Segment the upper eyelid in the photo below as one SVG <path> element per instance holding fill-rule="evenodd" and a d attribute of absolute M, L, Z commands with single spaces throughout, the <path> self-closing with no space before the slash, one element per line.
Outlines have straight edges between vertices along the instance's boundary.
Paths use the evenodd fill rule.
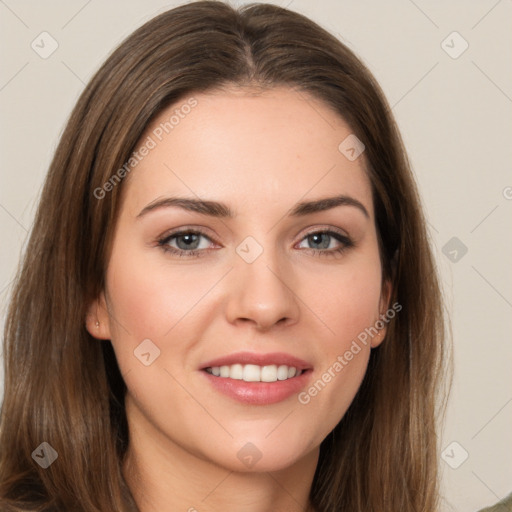
<path fill-rule="evenodd" d="M 174 237 L 180 235 L 190 233 L 195 233 L 208 238 L 213 239 L 209 229 L 205 227 L 189 227 L 185 226 L 164 232 L 163 234 L 158 237 L 159 240 L 163 240 Z"/>

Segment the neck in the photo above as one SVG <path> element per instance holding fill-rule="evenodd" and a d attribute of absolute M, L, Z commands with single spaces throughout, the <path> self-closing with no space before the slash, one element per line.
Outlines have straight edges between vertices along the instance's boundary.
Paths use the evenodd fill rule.
<path fill-rule="evenodd" d="M 141 423 L 129 421 L 130 429 L 130 443 L 122 472 L 141 512 L 169 512 L 178 510 L 185 512 L 212 512 L 220 510 L 244 510 L 244 512 L 267 512 L 271 510 L 278 512 L 314 512 L 309 503 L 309 496 L 315 471 L 318 461 L 319 449 L 314 450 L 288 467 L 277 471 L 259 472 L 255 471 L 237 472 L 223 467 L 173 442 L 156 429 L 150 430 L 141 427 Z"/>

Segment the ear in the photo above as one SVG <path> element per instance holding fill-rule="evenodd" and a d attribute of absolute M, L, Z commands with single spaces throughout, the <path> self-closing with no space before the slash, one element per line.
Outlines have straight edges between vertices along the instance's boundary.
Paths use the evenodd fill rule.
<path fill-rule="evenodd" d="M 101 292 L 100 296 L 89 305 L 86 317 L 86 328 L 90 335 L 97 339 L 107 340 L 111 340 L 110 319 L 108 312 L 107 305 L 104 292 Z"/>
<path fill-rule="evenodd" d="M 374 348 L 378 347 L 384 340 L 386 335 L 388 322 L 390 320 L 386 314 L 389 308 L 390 298 L 391 300 L 392 286 L 390 279 L 385 279 L 382 284 L 381 291 L 381 295 L 379 303 L 379 317 L 376 322 L 376 326 L 378 329 L 378 333 L 372 339 L 371 343 L 371 347 Z"/>

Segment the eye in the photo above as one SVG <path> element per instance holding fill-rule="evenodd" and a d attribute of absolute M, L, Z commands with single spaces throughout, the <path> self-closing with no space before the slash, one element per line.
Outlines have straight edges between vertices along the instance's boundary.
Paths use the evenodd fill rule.
<path fill-rule="evenodd" d="M 319 255 L 324 255 L 333 256 L 341 253 L 349 248 L 355 246 L 351 239 L 347 236 L 332 230 L 322 230 L 310 233 L 305 237 L 299 246 L 299 248 L 304 248 L 313 251 L 314 254 Z M 310 247 L 300 247 L 305 241 Z"/>
<path fill-rule="evenodd" d="M 158 245 L 164 250 L 180 256 L 198 256 L 206 250 L 210 248 L 213 243 L 209 237 L 200 231 L 194 230 L 183 230 L 166 236 L 158 241 Z M 209 242 L 205 242 L 206 239 Z"/>

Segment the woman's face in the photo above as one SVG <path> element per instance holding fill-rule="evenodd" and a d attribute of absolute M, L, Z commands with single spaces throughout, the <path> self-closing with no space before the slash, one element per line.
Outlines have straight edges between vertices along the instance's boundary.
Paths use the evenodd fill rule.
<path fill-rule="evenodd" d="M 371 329 L 387 307 L 388 290 L 383 288 L 370 183 L 364 171 L 364 154 L 354 142 L 350 127 L 323 103 L 287 88 L 278 88 L 256 95 L 236 89 L 188 97 L 162 112 L 141 139 L 134 167 L 126 181 L 107 271 L 105 292 L 92 307 L 88 329 L 96 338 L 111 339 L 127 388 L 126 408 L 133 439 L 153 439 L 163 453 L 183 453 L 235 471 L 270 471 L 285 468 L 305 457 L 317 457 L 319 444 L 342 418 L 354 397 L 366 371 L 370 350 L 384 338 Z"/>

